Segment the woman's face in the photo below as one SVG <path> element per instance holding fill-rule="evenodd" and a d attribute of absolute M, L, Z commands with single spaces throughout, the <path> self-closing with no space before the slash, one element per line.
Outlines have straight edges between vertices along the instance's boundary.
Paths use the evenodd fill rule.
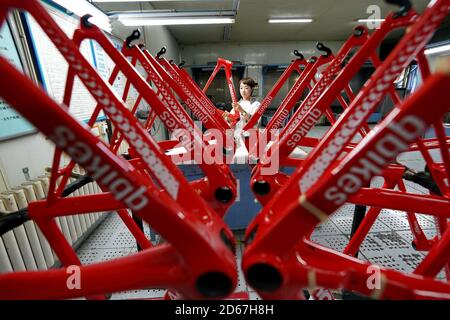
<path fill-rule="evenodd" d="M 241 83 L 240 86 L 240 91 L 241 97 L 245 100 L 249 100 L 251 96 L 252 92 L 252 91 L 251 87 L 245 84 Z"/>

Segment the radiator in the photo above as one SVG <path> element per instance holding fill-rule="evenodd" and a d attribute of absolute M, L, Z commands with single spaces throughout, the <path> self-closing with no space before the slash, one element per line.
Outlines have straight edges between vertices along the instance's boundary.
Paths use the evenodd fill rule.
<path fill-rule="evenodd" d="M 33 221 L 29 221 L 5 234 L 0 238 L 0 273 L 19 271 L 45 270 L 50 268 L 59 266 L 59 260 L 39 228 Z M 27 207 L 29 202 L 46 198 L 48 194 L 49 182 L 49 175 L 43 175 L 31 181 L 25 182 L 19 186 L 0 193 L 0 211 L 5 212 L 12 212 Z M 105 217 L 105 213 L 89 213 L 87 214 L 60 217 L 56 217 L 55 221 L 67 240 L 75 249 L 80 246 L 83 242 L 95 228 Z M 71 196 L 97 194 L 102 192 L 98 185 L 94 182 L 87 185 L 74 192 Z M 85 173 L 83 169 L 76 167 L 73 171 L 81 174 Z M 75 181 L 71 177 L 70 182 Z"/>

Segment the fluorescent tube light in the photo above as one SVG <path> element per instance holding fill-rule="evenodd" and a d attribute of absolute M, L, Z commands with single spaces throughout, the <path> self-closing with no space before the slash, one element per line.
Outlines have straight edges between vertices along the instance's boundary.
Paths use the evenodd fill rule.
<path fill-rule="evenodd" d="M 151 2 L 166 1 L 164 2 L 170 1 L 174 1 L 172 2 L 179 1 L 184 1 L 182 0 L 93 0 L 93 2 L 103 3 L 107 3 L 128 2 Z"/>
<path fill-rule="evenodd" d="M 110 2 L 108 3 L 119 2 L 150 2 L 147 0 L 93 0 L 93 2 L 103 3 L 107 3 Z"/>
<path fill-rule="evenodd" d="M 369 22 L 373 23 L 378 22 L 383 22 L 386 20 L 384 19 L 358 19 L 357 22 L 361 23 L 365 23 Z"/>
<path fill-rule="evenodd" d="M 450 44 L 446 45 L 445 45 L 432 48 L 427 49 L 424 51 L 425 55 L 431 55 L 448 51 L 450 52 Z"/>
<path fill-rule="evenodd" d="M 268 18 L 268 23 L 309 23 L 313 22 L 313 19 L 307 18 L 270 18 L 269 20 Z"/>
<path fill-rule="evenodd" d="M 235 12 L 231 11 L 206 11 L 208 10 L 194 12 L 192 11 L 178 11 L 176 12 L 164 10 L 152 10 L 154 11 L 141 12 L 131 11 L 119 12 L 113 13 L 110 17 L 118 20 L 125 26 L 138 26 L 161 25 L 188 25 L 211 24 L 230 24 L 235 22 Z"/>
<path fill-rule="evenodd" d="M 235 18 L 207 17 L 193 17 L 191 18 L 185 17 L 181 18 L 123 18 L 118 20 L 125 26 L 144 26 L 167 25 L 190 25 L 213 24 L 230 24 L 235 23 Z"/>
<path fill-rule="evenodd" d="M 112 30 L 108 16 L 100 10 L 91 4 L 84 0 L 52 0 L 57 4 L 72 12 L 78 16 L 81 17 L 87 14 L 89 14 L 93 17 L 88 20 L 92 23 L 96 25 L 100 28 L 108 32 Z"/>

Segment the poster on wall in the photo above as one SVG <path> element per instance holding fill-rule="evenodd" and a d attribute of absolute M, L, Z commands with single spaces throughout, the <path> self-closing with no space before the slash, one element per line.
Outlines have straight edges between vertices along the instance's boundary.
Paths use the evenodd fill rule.
<path fill-rule="evenodd" d="M 43 86 L 49 95 L 59 103 L 62 103 L 65 89 L 68 66 L 67 62 L 33 17 L 29 14 L 25 14 L 25 20 L 28 27 L 29 38 L 36 62 L 36 68 L 42 81 Z M 86 59 L 97 71 L 104 80 L 109 83 L 109 78 L 115 66 L 115 64 L 109 56 L 97 42 L 93 40 L 83 40 L 80 51 Z M 76 76 L 74 84 L 69 111 L 74 117 L 81 122 L 88 122 L 97 104 L 95 100 L 79 79 Z M 49 5 L 45 5 L 51 17 L 66 34 L 71 39 L 74 32 L 78 27 L 80 22 L 79 18 L 62 11 L 55 7 Z M 127 79 L 120 71 L 112 87 L 118 97 L 122 97 Z M 137 98 L 138 92 L 131 86 L 126 102 L 129 108 L 133 105 Z M 107 35 L 114 45 L 117 50 L 121 51 L 122 47 L 123 41 L 111 35 Z M 95 121 L 101 121 L 106 119 L 105 114 L 101 112 Z"/>
<path fill-rule="evenodd" d="M 0 98 L 0 141 L 17 137 L 36 132 L 35 128 L 10 106 Z M 17 47 L 12 34 L 11 29 L 8 23 L 5 23 L 0 30 L 0 55 L 5 58 L 19 70 L 23 72 L 24 71 Z M 30 102 L 30 107 L 33 107 L 31 101 Z"/>
<path fill-rule="evenodd" d="M 49 95 L 55 99 L 58 103 L 62 103 L 65 89 L 68 66 L 66 61 L 39 25 L 30 14 L 26 14 L 25 19 L 28 26 L 31 43 L 36 59 L 37 68 L 42 80 L 44 87 Z M 111 59 L 97 42 L 92 40 L 83 40 L 80 51 L 86 59 L 97 71 L 102 78 L 109 83 L 109 78 L 115 65 Z M 97 104 L 95 100 L 78 78 L 76 76 L 69 111 L 75 118 L 81 122 L 88 122 Z M 74 31 L 78 28 L 80 21 L 76 16 L 70 15 L 56 8 L 49 5 L 45 5 L 53 19 L 69 38 L 72 38 Z M 126 80 L 125 76 L 120 72 L 112 86 L 116 94 L 121 97 L 125 88 Z M 122 46 L 122 40 L 109 35 L 116 48 L 120 51 Z M 96 120 L 97 121 L 105 120 L 106 118 L 102 110 Z M 132 96 L 137 95 L 131 90 Z"/>
<path fill-rule="evenodd" d="M 97 71 L 104 80 L 109 83 L 110 76 L 115 66 L 115 64 L 109 56 L 103 49 L 96 41 L 92 41 L 93 51 L 94 56 L 95 64 Z M 116 94 L 121 98 L 124 91 L 126 82 L 126 78 L 122 72 L 119 72 L 112 86 Z M 112 40 L 117 50 L 117 41 Z M 121 48 L 121 44 L 118 49 L 120 52 Z"/>
<path fill-rule="evenodd" d="M 105 81 L 109 83 L 112 72 L 116 65 L 110 57 L 96 41 L 92 41 L 92 45 L 95 65 L 97 71 Z M 127 79 L 123 73 L 119 72 L 115 80 L 112 85 L 114 91 L 118 97 L 122 98 L 126 84 Z M 131 85 L 126 98 L 126 104 L 129 109 L 132 109 L 139 95 L 136 89 Z M 114 45 L 114 46 L 118 51 L 122 50 L 123 41 L 115 37 L 111 36 L 109 38 Z M 137 67 L 138 72 L 142 73 Z"/>

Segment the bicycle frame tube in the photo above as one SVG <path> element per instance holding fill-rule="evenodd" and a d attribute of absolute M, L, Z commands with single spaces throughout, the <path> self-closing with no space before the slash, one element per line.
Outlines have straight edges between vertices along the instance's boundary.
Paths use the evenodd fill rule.
<path fill-rule="evenodd" d="M 318 71 L 318 68 L 332 61 L 334 57 L 332 55 L 326 56 L 322 55 L 313 63 L 308 63 L 303 73 L 303 76 L 298 79 L 278 108 L 277 111 L 267 125 L 265 129 L 267 131 L 274 129 L 279 129 L 289 113 L 293 108 L 295 104 L 299 99 L 314 78 Z"/>
<path fill-rule="evenodd" d="M 272 135 L 272 130 L 279 129 L 301 96 L 314 80 L 314 79 L 319 67 L 328 63 L 333 60 L 333 55 L 326 55 L 328 56 L 323 55 L 318 58 L 312 57 L 313 60 L 309 62 L 303 72 L 301 77 L 299 77 L 282 102 L 262 133 L 269 141 L 275 139 Z M 242 133 L 245 142 L 248 147 L 250 155 L 256 156 L 258 145 L 254 145 L 250 146 L 248 137 L 245 137 L 245 132 Z"/>
<path fill-rule="evenodd" d="M 194 94 L 196 94 L 205 106 L 208 105 L 212 105 L 211 101 L 209 99 L 206 95 L 198 86 L 190 76 L 185 70 L 175 65 L 171 65 L 175 70 L 190 88 Z M 225 121 L 227 130 L 229 128 L 231 129 L 226 131 L 229 136 L 233 136 L 234 129 L 233 131 L 231 128 L 231 124 L 229 124 L 223 119 Z M 217 108 L 213 106 L 214 110 L 214 112 L 220 116 L 221 117 L 223 117 L 223 111 L 218 109 Z M 238 121 L 237 117 L 234 117 L 233 121 Z M 226 151 L 232 151 L 230 150 L 232 149 L 228 150 Z"/>
<path fill-rule="evenodd" d="M 308 62 L 303 58 L 293 60 L 291 64 L 286 69 L 266 96 L 257 110 L 252 116 L 243 129 L 243 133 L 244 132 L 254 127 L 268 107 L 269 107 L 275 97 L 294 71 L 296 71 L 300 76 L 302 78 L 306 69 L 302 71 L 301 67 L 307 68 Z"/>
<path fill-rule="evenodd" d="M 218 113 L 216 108 L 206 96 L 205 97 L 202 91 L 202 96 L 199 96 L 191 86 L 189 82 L 184 79 L 180 73 L 176 70 L 176 66 L 172 65 L 164 58 L 160 58 L 158 61 L 163 68 L 169 73 L 170 77 L 167 78 L 168 81 L 172 81 L 176 83 L 183 93 L 179 92 L 186 98 L 183 99 L 196 117 L 203 123 L 208 130 L 214 128 L 225 132 L 231 128 L 222 117 Z M 146 49 L 145 52 L 148 56 L 150 54 Z"/>
<path fill-rule="evenodd" d="M 322 153 L 325 146 L 332 140 L 337 138 L 336 133 L 341 132 L 344 124 L 348 125 L 349 121 L 352 121 L 351 130 L 345 133 L 344 144 L 348 143 L 355 134 L 354 128 L 365 122 L 368 117 L 388 90 L 393 80 L 390 78 L 401 73 L 401 69 L 405 68 L 423 47 L 422 42 L 431 36 L 438 24 L 439 20 L 433 17 L 431 26 L 420 30 L 420 36 L 414 37 L 409 31 L 406 35 L 389 56 L 382 67 L 378 68 L 352 103 L 349 109 L 347 109 L 337 123 L 326 135 L 320 144 L 312 153 L 302 168 L 303 172 L 307 175 L 311 165 L 315 163 L 318 155 Z M 306 182 L 306 180 L 302 180 L 302 191 L 307 191 L 310 185 L 316 181 L 314 177 L 311 181 Z M 339 143 L 334 155 L 333 159 L 340 154 L 340 148 L 341 144 Z M 444 16 L 439 10 L 438 18 Z M 409 50 L 401 55 L 400 50 Z M 318 172 L 323 172 L 321 168 Z M 364 104 L 364 109 L 361 108 Z"/>
<path fill-rule="evenodd" d="M 124 137 L 121 134 L 119 137 L 118 131 L 114 129 L 110 143 L 112 151 L 116 153 L 120 147 Z M 148 133 L 157 117 L 157 113 L 152 109 L 150 113 L 148 118 L 143 126 Z M 131 110 L 130 109 L 131 114 L 135 115 L 137 110 L 143 98 L 142 94 L 139 94 Z M 125 91 L 121 100 L 126 101 L 126 96 L 129 94 Z M 109 83 L 112 85 L 114 81 L 115 77 L 110 77 Z M 150 81 L 150 76 L 146 76 L 146 82 L 149 83 Z M 127 78 L 126 87 L 132 84 Z M 132 61 L 131 63 L 135 68 L 136 64 L 136 61 Z M 158 144 L 161 146 L 161 142 L 159 140 Z"/>

